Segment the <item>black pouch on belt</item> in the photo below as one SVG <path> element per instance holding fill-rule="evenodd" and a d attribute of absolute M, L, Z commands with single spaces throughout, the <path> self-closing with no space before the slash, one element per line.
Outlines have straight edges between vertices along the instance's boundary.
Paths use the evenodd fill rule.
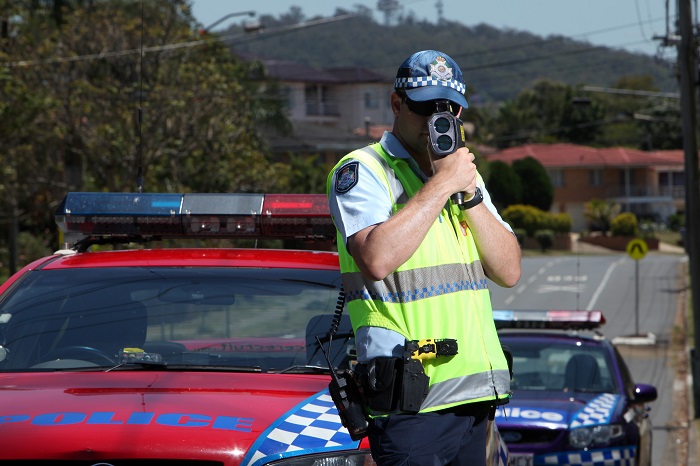
<path fill-rule="evenodd" d="M 368 408 L 375 412 L 384 413 L 395 411 L 397 408 L 401 373 L 400 372 L 402 362 L 400 358 L 381 357 L 370 360 L 367 364 L 357 364 L 357 371 L 361 381 L 365 397 L 365 401 Z"/>

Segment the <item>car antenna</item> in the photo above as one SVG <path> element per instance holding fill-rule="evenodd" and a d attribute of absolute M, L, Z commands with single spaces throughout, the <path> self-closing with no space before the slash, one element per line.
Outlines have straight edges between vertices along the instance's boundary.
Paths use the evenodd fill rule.
<path fill-rule="evenodd" d="M 143 113 L 143 73 L 144 21 L 144 5 L 143 0 L 141 2 L 141 34 L 140 43 L 139 66 L 139 87 L 138 96 L 139 102 L 136 117 L 136 131 L 138 139 L 137 156 L 138 171 L 137 172 L 137 185 L 138 193 L 143 193 L 143 167 L 142 163 L 143 143 L 142 129 Z"/>

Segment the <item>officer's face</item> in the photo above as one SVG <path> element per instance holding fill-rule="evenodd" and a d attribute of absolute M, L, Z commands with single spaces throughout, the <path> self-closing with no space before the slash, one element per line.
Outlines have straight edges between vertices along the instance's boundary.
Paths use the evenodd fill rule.
<path fill-rule="evenodd" d="M 400 94 L 393 93 L 391 103 L 395 118 L 393 133 L 399 140 L 406 149 L 419 164 L 424 161 L 429 161 L 428 156 L 428 150 L 429 136 L 427 123 L 431 115 L 422 115 L 411 111 L 405 100 Z"/>
<path fill-rule="evenodd" d="M 416 102 L 409 99 L 405 94 L 393 93 L 391 102 L 395 117 L 393 133 L 401 142 L 404 147 L 418 163 L 424 173 L 430 175 L 432 171 L 428 149 L 429 143 L 428 121 L 435 112 L 449 111 L 458 118 L 461 113 L 461 107 L 453 102 L 445 100 Z"/>

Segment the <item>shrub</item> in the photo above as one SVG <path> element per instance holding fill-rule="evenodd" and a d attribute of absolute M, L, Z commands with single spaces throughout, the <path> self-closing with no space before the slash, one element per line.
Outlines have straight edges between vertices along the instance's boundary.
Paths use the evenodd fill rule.
<path fill-rule="evenodd" d="M 636 215 L 630 212 L 626 212 L 618 215 L 612 219 L 611 226 L 610 228 L 613 236 L 637 236 L 638 230 L 638 224 Z"/>
<path fill-rule="evenodd" d="M 547 224 L 546 228 L 553 230 L 554 233 L 569 233 L 572 228 L 572 220 L 570 214 L 566 213 L 556 213 L 552 214 L 547 214 Z"/>
<path fill-rule="evenodd" d="M 524 244 L 525 239 L 527 235 L 527 233 L 524 229 L 520 228 L 515 228 L 514 227 L 513 232 L 517 239 L 520 246 L 522 247 Z"/>
<path fill-rule="evenodd" d="M 676 213 L 669 216 L 667 221 L 668 221 L 669 228 L 673 231 L 678 232 L 681 228 L 685 226 L 685 218 L 684 214 L 680 213 Z"/>
<path fill-rule="evenodd" d="M 540 247 L 543 252 L 552 247 L 554 243 L 554 231 L 547 229 L 540 229 L 535 232 L 534 236 Z"/>
<path fill-rule="evenodd" d="M 545 229 L 550 230 L 554 233 L 567 233 L 571 231 L 572 223 L 571 216 L 567 213 L 562 213 L 552 214 L 541 210 L 532 206 L 519 204 L 510 206 L 501 212 L 502 217 L 514 230 L 519 229 L 524 230 L 527 236 L 534 237 L 536 231 Z"/>
<path fill-rule="evenodd" d="M 518 204 L 507 207 L 502 213 L 502 218 L 511 225 L 513 229 L 519 228 L 525 230 L 528 236 L 533 236 L 535 231 L 540 228 L 544 219 L 544 212 L 532 206 Z"/>
<path fill-rule="evenodd" d="M 612 218 L 614 218 L 620 213 L 621 207 L 618 203 L 600 199 L 592 199 L 584 205 L 584 215 L 589 223 L 589 227 L 591 231 L 596 231 L 607 232 L 611 227 Z"/>

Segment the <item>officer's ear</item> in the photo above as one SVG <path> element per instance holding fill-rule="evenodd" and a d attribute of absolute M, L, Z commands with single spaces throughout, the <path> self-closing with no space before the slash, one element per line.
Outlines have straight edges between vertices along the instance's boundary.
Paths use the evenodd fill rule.
<path fill-rule="evenodd" d="M 391 109 L 395 116 L 399 114 L 400 112 L 400 108 L 402 104 L 404 101 L 404 95 L 398 92 L 395 92 L 391 94 L 390 99 Z"/>

